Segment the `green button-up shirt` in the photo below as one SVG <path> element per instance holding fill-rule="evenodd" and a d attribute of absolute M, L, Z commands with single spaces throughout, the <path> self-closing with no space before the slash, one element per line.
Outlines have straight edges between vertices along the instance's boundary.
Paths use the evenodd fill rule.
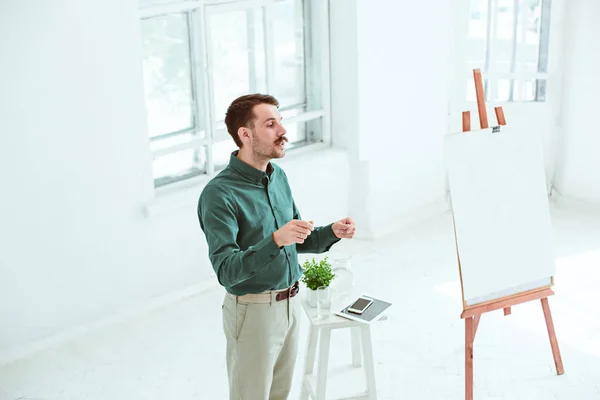
<path fill-rule="evenodd" d="M 236 151 L 231 154 L 229 165 L 210 181 L 201 193 L 198 204 L 198 215 L 200 226 L 207 239 L 209 257 L 220 284 L 230 293 L 237 295 L 282 289 L 292 286 L 302 276 L 302 270 L 298 260 L 298 253 L 322 253 L 328 251 L 334 243 L 340 240 L 333 233 L 331 225 L 316 227 L 303 244 L 295 244 L 278 248 L 271 235 L 291 220 L 302 219 L 293 198 L 285 172 L 277 164 L 270 163 L 266 172 L 254 168 L 238 159 Z"/>

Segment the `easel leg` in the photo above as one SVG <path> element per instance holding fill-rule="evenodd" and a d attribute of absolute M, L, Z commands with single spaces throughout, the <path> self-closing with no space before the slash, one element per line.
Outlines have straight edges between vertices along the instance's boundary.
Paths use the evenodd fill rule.
<path fill-rule="evenodd" d="M 474 331 L 474 317 L 465 318 L 465 400 L 473 400 L 473 353 Z"/>
<path fill-rule="evenodd" d="M 551 313 L 549 305 L 548 298 L 542 298 L 541 301 L 547 326 L 549 337 L 554 359 L 556 369 L 558 375 L 564 374 L 564 369 L 556 335 L 554 327 Z"/>

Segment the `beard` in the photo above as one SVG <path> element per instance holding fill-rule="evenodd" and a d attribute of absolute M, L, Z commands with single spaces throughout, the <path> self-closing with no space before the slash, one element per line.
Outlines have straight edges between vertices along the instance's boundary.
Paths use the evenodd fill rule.
<path fill-rule="evenodd" d="M 274 142 L 270 143 L 261 142 L 257 140 L 252 142 L 252 148 L 255 158 L 266 159 L 271 159 L 282 158 L 285 154 L 285 148 L 281 145 L 284 145 L 288 141 L 287 137 L 283 136 Z"/>

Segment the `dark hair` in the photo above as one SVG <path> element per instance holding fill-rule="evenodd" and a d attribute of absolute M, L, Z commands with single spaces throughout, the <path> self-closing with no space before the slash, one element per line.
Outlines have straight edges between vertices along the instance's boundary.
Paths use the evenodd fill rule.
<path fill-rule="evenodd" d="M 239 128 L 244 127 L 253 129 L 256 117 L 252 109 L 257 105 L 262 104 L 270 104 L 279 107 L 279 102 L 272 96 L 258 93 L 241 96 L 234 100 L 229 107 L 225 116 L 225 122 L 228 132 L 232 137 L 237 146 L 241 148 L 243 143 L 239 137 L 238 132 Z"/>

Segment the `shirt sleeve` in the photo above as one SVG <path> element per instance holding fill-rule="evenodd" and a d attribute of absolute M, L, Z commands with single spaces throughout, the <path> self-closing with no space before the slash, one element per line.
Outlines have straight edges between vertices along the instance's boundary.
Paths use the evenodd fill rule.
<path fill-rule="evenodd" d="M 296 247 L 298 253 L 307 253 L 320 254 L 329 251 L 334 244 L 341 240 L 333 232 L 332 227 L 333 223 L 325 226 L 315 227 L 313 231 L 302 244 L 297 244 Z M 301 220 L 301 216 L 294 201 L 293 210 L 294 208 L 294 219 Z"/>
<path fill-rule="evenodd" d="M 200 225 L 205 235 L 208 246 L 209 258 L 220 284 L 225 287 L 235 286 L 251 278 L 262 270 L 274 259 L 278 256 L 281 250 L 274 242 L 272 235 L 267 236 L 254 245 L 245 250 L 240 248 L 236 240 L 239 230 L 236 209 L 235 205 L 229 195 L 220 188 L 213 186 L 207 186 L 200 197 L 197 210 Z"/>

